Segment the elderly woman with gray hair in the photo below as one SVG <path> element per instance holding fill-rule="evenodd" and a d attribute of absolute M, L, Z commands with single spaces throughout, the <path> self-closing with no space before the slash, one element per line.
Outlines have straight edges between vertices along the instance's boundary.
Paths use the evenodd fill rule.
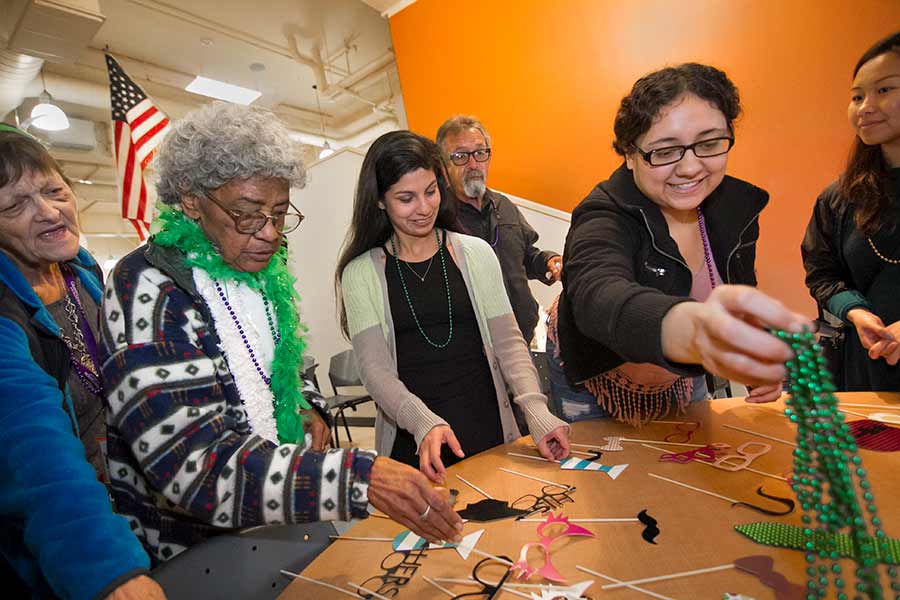
<path fill-rule="evenodd" d="M 159 207 L 149 242 L 119 262 L 106 290 L 102 308 L 103 373 L 107 382 L 109 470 L 116 509 L 127 517 L 151 556 L 161 562 L 223 529 L 366 516 L 369 503 L 430 540 L 459 539 L 461 519 L 451 510 L 447 490 L 433 489 L 423 475 L 413 469 L 364 450 L 335 449 L 322 452 L 327 430 L 312 407 L 319 394 L 299 376 L 303 341 L 293 277 L 288 273 L 283 235 L 299 226 L 302 216 L 289 200 L 290 188 L 303 185 L 305 173 L 288 133 L 274 116 L 258 109 L 215 103 L 188 114 L 165 138 L 157 160 Z"/>

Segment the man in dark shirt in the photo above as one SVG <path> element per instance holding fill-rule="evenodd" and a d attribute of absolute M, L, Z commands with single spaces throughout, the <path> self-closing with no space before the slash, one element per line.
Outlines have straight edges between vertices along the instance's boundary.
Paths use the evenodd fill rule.
<path fill-rule="evenodd" d="M 480 237 L 492 245 L 500 263 L 506 289 L 517 321 L 527 344 L 531 342 L 538 317 L 538 305 L 528 286 L 528 279 L 535 279 L 549 285 L 559 280 L 562 267 L 561 255 L 552 251 L 542 251 L 535 246 L 539 237 L 514 204 L 505 196 L 487 188 L 486 183 L 491 157 L 490 137 L 480 120 L 470 116 L 455 116 L 446 121 L 437 132 L 436 141 L 448 158 L 448 168 L 452 190 L 459 202 L 459 221 L 468 234 Z"/>

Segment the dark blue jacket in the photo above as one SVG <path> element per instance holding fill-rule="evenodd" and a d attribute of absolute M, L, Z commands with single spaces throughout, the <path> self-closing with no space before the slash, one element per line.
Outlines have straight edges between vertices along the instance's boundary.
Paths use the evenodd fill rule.
<path fill-rule="evenodd" d="M 7 255 L 0 251 L 0 553 L 37 598 L 54 597 L 78 599 L 103 598 L 122 583 L 148 570 L 149 559 L 124 518 L 113 513 L 106 489 L 87 460 L 77 432 L 77 422 L 65 383 L 68 375 L 68 353 L 59 336 L 59 328 L 31 286 Z M 83 286 L 99 305 L 102 290 L 95 260 L 83 248 L 71 263 Z"/>

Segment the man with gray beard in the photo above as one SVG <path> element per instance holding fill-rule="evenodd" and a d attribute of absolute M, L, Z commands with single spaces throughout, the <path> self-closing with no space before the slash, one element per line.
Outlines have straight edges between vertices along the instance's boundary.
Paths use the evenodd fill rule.
<path fill-rule="evenodd" d="M 539 237 L 514 204 L 505 196 L 487 188 L 486 183 L 491 158 L 490 137 L 483 125 L 477 118 L 470 116 L 456 116 L 447 120 L 438 130 L 435 140 L 448 158 L 448 172 L 453 193 L 459 201 L 459 222 L 467 233 L 482 238 L 492 246 L 501 266 L 505 285 L 516 319 L 526 343 L 530 345 L 538 317 L 538 305 L 528 286 L 528 279 L 536 279 L 549 286 L 560 279 L 563 258 L 554 251 L 542 251 L 535 246 Z"/>

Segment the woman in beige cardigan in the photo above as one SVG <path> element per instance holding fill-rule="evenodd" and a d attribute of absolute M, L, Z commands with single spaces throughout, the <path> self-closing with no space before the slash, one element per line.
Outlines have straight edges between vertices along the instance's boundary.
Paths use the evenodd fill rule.
<path fill-rule="evenodd" d="M 516 439 L 521 436 L 509 398 L 521 409 L 535 443 L 545 458 L 560 459 L 568 455 L 568 425 L 550 414 L 525 342 L 518 328 L 503 284 L 499 265 L 489 245 L 482 240 L 455 232 L 455 201 L 448 195 L 442 155 L 434 142 L 408 131 L 387 133 L 374 142 L 363 163 L 356 193 L 353 219 L 335 275 L 343 330 L 353 344 L 363 382 L 378 406 L 376 422 L 376 446 L 379 453 L 418 466 L 432 481 L 443 482 L 445 467 L 461 458 Z"/>

